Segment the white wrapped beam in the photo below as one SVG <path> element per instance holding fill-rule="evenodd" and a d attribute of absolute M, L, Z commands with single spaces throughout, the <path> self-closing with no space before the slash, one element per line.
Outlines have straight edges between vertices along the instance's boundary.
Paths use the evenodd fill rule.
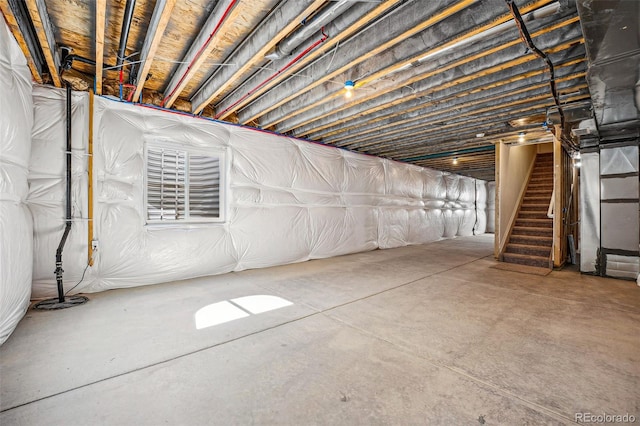
<path fill-rule="evenodd" d="M 32 249 L 33 237 L 31 216 L 25 202 L 28 190 L 27 178 L 31 146 L 31 130 L 33 123 L 33 116 L 31 94 L 31 75 L 25 58 L 3 19 L 0 19 L 0 344 L 7 340 L 28 308 L 31 292 L 32 266 L 33 253 Z"/>
<path fill-rule="evenodd" d="M 476 180 L 337 149 L 242 127 L 126 104 L 103 98 L 96 98 L 94 112 L 94 235 L 99 245 L 94 266 L 88 269 L 84 282 L 73 292 L 90 292 L 149 284 L 302 261 L 376 249 L 424 243 L 461 235 L 471 235 L 476 221 Z M 144 151 L 145 141 L 170 141 L 191 147 L 208 148 L 226 151 L 228 170 L 228 215 L 225 223 L 172 226 L 145 225 L 144 181 Z M 75 265 L 68 265 L 74 278 L 85 268 L 86 256 L 79 255 Z M 53 283 L 44 286 L 35 288 L 38 296 L 53 292 Z M 86 249 L 86 244 L 79 241 L 76 247 Z M 53 113 L 50 126 L 56 126 Z M 36 241 L 43 237 L 37 231 Z"/>
<path fill-rule="evenodd" d="M 485 232 L 490 233 L 495 233 L 495 220 L 496 190 L 496 186 L 495 181 L 490 181 L 492 182 L 487 182 L 487 200 L 486 215 L 487 219 Z"/>

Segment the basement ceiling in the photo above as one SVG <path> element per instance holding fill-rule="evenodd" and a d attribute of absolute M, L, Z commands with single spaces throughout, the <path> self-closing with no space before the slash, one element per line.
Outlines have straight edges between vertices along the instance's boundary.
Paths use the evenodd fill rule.
<path fill-rule="evenodd" d="M 95 88 L 95 92 L 270 130 L 360 152 L 493 181 L 496 142 L 551 142 L 552 134 L 545 121 L 550 107 L 590 104 L 584 41 L 575 0 L 514 1 L 535 46 L 547 55 L 554 66 L 558 98 L 551 96 L 548 64 L 525 45 L 506 0 L 375 1 L 335 0 L 0 0 L 0 8 L 29 61 L 34 80 L 60 86 L 65 79 L 81 90 Z M 121 42 L 125 52 L 119 57 Z"/>

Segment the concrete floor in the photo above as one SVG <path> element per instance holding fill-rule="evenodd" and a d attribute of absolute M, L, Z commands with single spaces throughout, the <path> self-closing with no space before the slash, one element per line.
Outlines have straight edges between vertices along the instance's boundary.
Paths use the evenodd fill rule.
<path fill-rule="evenodd" d="M 295 425 L 318 424 L 363 425 L 386 424 L 504 425 L 573 423 L 576 413 L 632 414 L 640 420 L 640 288 L 633 282 L 585 276 L 566 270 L 539 276 L 493 269 L 493 240 L 491 235 L 441 241 L 433 244 L 364 253 L 285 266 L 92 295 L 88 305 L 58 312 L 29 312 L 12 336 L 0 349 L 0 425 L 41 425 L 280 424 Z M 254 294 L 271 294 L 290 300 L 294 305 L 199 330 L 195 329 L 194 313 L 208 304 Z"/>

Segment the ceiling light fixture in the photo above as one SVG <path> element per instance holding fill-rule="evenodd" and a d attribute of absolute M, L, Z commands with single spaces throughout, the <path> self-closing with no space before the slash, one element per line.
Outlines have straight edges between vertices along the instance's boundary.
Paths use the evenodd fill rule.
<path fill-rule="evenodd" d="M 524 132 L 520 132 L 519 134 L 518 141 L 520 143 L 524 143 L 525 141 L 525 134 Z"/>
<path fill-rule="evenodd" d="M 349 98 L 352 96 L 355 85 L 353 81 L 351 80 L 347 80 L 345 83 L 344 87 L 346 91 L 345 94 L 346 97 Z"/>
<path fill-rule="evenodd" d="M 456 157 L 458 156 L 454 157 L 452 163 L 454 164 L 452 165 L 457 165 L 458 163 L 458 157 Z"/>

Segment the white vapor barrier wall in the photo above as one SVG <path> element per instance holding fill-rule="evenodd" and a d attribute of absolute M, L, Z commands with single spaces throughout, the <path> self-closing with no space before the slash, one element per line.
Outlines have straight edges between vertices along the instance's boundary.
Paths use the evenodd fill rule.
<path fill-rule="evenodd" d="M 475 180 L 475 208 L 476 220 L 474 228 L 474 234 L 481 234 L 486 232 L 487 224 L 487 182 L 482 180 Z"/>
<path fill-rule="evenodd" d="M 52 296 L 57 294 L 55 275 L 55 253 L 64 231 L 66 216 L 66 90 L 36 85 L 33 89 L 33 109 L 34 123 L 32 135 L 32 151 L 29 175 L 29 193 L 27 202 L 33 216 L 34 236 L 33 283 L 33 297 Z M 87 173 L 88 121 L 89 107 L 88 92 L 72 92 L 72 226 L 63 251 L 63 264 L 65 289 L 78 282 L 87 263 L 88 224 L 87 219 L 88 186 Z"/>
<path fill-rule="evenodd" d="M 246 128 L 156 110 L 96 97 L 94 111 L 94 235 L 98 246 L 94 265 L 88 269 L 84 280 L 72 293 L 136 286 L 290 263 L 376 249 L 425 243 L 458 236 L 484 232 L 485 218 L 477 222 L 475 198 L 486 199 L 486 187 L 473 179 L 359 154 Z M 167 225 L 145 224 L 145 143 L 171 143 L 226 152 L 226 218 L 224 223 Z M 66 260 L 65 288 L 75 285 L 86 263 L 86 242 L 76 241 L 77 258 Z M 36 286 L 36 295 L 52 294 L 55 287 Z M 50 126 L 60 119 L 51 113 Z M 36 242 L 43 237 L 37 231 Z M 83 194 L 79 187 L 73 194 Z"/>
<path fill-rule="evenodd" d="M 492 182 L 487 182 L 487 202 L 486 215 L 487 219 L 485 232 L 490 233 L 495 233 L 495 208 L 496 186 L 495 181 L 490 181 Z"/>
<path fill-rule="evenodd" d="M 9 337 L 28 308 L 31 293 L 33 232 L 31 216 L 25 202 L 28 190 L 27 178 L 31 146 L 31 130 L 33 123 L 31 92 L 31 75 L 25 59 L 17 43 L 11 34 L 3 19 L 0 19 L 0 345 Z"/>

